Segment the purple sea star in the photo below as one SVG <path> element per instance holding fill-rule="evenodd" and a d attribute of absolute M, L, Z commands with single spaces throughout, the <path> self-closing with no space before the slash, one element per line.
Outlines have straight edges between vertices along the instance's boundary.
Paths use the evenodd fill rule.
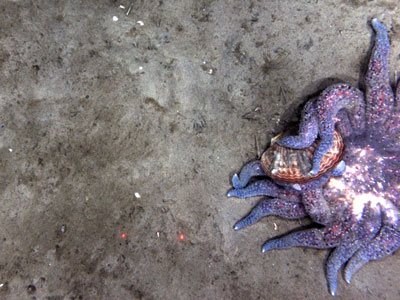
<path fill-rule="evenodd" d="M 323 176 L 304 183 L 294 183 L 290 184 L 268 179 L 259 160 L 244 165 L 239 175 L 235 174 L 232 179 L 233 189 L 228 192 L 228 197 L 238 197 L 267 196 L 244 218 L 235 224 L 234 229 L 238 230 L 253 224 L 263 217 L 270 215 L 274 215 L 289 219 L 309 217 L 323 227 L 294 232 L 268 241 L 262 247 L 262 252 L 299 246 L 323 249 L 334 248 L 327 261 L 326 274 L 329 290 L 332 295 L 336 294 L 339 269 L 345 265 L 344 278 L 349 284 L 352 277 L 364 264 L 390 255 L 400 248 L 400 119 L 400 109 L 397 103 L 400 99 L 400 83 L 394 94 L 389 79 L 389 64 L 390 44 L 386 27 L 377 19 L 373 19 L 371 23 L 376 34 L 375 45 L 372 52 L 365 80 L 365 93 L 347 84 L 336 84 L 324 90 L 318 98 L 306 104 L 301 119 L 298 135 L 282 137 L 276 141 L 280 146 L 297 149 L 305 149 L 318 139 L 308 176 L 317 174 L 324 155 L 331 149 L 335 127 L 344 138 L 345 148 L 343 159 L 332 171 L 326 172 Z"/>

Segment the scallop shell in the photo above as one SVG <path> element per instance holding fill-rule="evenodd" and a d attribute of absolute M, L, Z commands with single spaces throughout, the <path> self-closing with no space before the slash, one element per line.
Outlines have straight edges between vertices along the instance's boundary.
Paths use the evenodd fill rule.
<path fill-rule="evenodd" d="M 261 164 L 264 171 L 270 178 L 283 183 L 305 183 L 315 179 L 319 178 L 336 167 L 337 164 L 341 161 L 345 147 L 343 139 L 340 133 L 336 129 L 333 139 L 334 143 L 332 147 L 323 157 L 321 163 L 319 172 L 314 175 L 309 175 L 309 172 L 312 166 L 312 158 L 317 145 L 319 141 L 318 138 L 310 147 L 303 149 L 294 149 L 281 146 L 275 143 L 268 148 L 263 154 L 261 158 Z"/>

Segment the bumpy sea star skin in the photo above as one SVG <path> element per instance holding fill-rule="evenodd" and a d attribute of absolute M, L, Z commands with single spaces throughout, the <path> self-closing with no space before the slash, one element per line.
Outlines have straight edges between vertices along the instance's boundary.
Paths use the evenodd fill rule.
<path fill-rule="evenodd" d="M 238 230 L 253 224 L 263 217 L 270 215 L 274 215 L 289 219 L 308 217 L 324 227 L 300 231 L 267 241 L 262 248 L 263 252 L 297 246 L 309 247 L 323 249 L 334 248 L 327 261 L 326 272 L 329 290 L 332 295 L 336 294 L 339 269 L 346 264 L 343 277 L 349 284 L 353 275 L 367 262 L 391 255 L 400 247 L 400 109 L 397 103 L 400 99 L 400 83 L 394 94 L 389 81 L 389 59 L 390 45 L 386 27 L 375 18 L 371 23 L 376 35 L 375 42 L 365 80 L 365 93 L 346 84 L 337 84 L 326 89 L 316 100 L 308 102 L 304 108 L 297 136 L 287 136 L 277 140 L 278 145 L 299 149 L 307 148 L 319 137 L 319 143 L 314 153 L 310 174 L 317 174 L 323 155 L 331 148 L 333 135 L 336 126 L 344 138 L 346 148 L 342 162 L 338 164 L 334 170 L 306 183 L 286 184 L 259 177 L 267 177 L 262 168 L 260 161 L 253 161 L 244 166 L 239 175 L 235 174 L 232 179 L 233 189 L 228 192 L 228 197 L 236 197 L 243 198 L 261 195 L 271 197 L 262 200 L 247 216 L 235 224 L 234 229 Z"/>

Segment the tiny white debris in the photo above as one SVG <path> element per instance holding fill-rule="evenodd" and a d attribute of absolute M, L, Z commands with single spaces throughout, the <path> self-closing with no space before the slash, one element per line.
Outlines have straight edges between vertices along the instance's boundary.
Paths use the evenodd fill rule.
<path fill-rule="evenodd" d="M 13 152 L 13 149 L 11 148 L 8 149 L 9 152 Z"/>
<path fill-rule="evenodd" d="M 0 283 L 0 287 L 1 289 L 4 285 L 4 283 Z"/>
<path fill-rule="evenodd" d="M 139 20 L 138 22 L 137 20 L 137 24 L 141 25 L 139 26 L 144 26 L 144 22 Z"/>
<path fill-rule="evenodd" d="M 141 66 L 139 66 L 139 71 L 142 71 L 143 69 L 143 67 Z"/>
<path fill-rule="evenodd" d="M 119 18 L 117 16 L 113 16 L 113 20 L 114 22 L 118 21 Z"/>
<path fill-rule="evenodd" d="M 211 75 L 211 73 L 212 75 L 214 71 L 212 70 L 214 69 L 209 69 L 208 73 Z"/>
<path fill-rule="evenodd" d="M 137 199 L 141 198 L 141 195 L 137 192 L 135 192 L 134 194 L 136 198 L 139 198 Z"/>
<path fill-rule="evenodd" d="M 204 61 L 203 59 L 202 64 L 205 65 L 206 63 L 205 59 Z"/>
<path fill-rule="evenodd" d="M 125 6 L 123 5 L 118 6 L 122 9 L 125 9 Z"/>
<path fill-rule="evenodd" d="M 275 222 L 273 223 L 274 225 L 274 230 L 276 231 L 278 228 L 277 224 Z"/>
<path fill-rule="evenodd" d="M 156 232 L 158 239 L 160 236 L 160 232 L 158 230 L 157 233 Z"/>
<path fill-rule="evenodd" d="M 130 13 L 132 8 L 132 6 L 131 4 L 126 13 L 127 17 Z"/>

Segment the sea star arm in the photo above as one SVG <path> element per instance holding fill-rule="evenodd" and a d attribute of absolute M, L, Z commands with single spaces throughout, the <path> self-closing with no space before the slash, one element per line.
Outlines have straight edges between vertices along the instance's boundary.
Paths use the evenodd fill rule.
<path fill-rule="evenodd" d="M 339 240 L 336 238 L 326 238 L 329 236 L 336 236 L 331 234 L 337 230 L 338 224 L 334 224 L 330 226 L 320 229 L 314 228 L 306 230 L 296 232 L 288 234 L 278 238 L 274 238 L 268 241 L 263 245 L 262 250 L 264 253 L 271 250 L 278 249 L 285 249 L 295 247 L 305 247 L 321 249 L 328 249 L 337 246 Z"/>
<path fill-rule="evenodd" d="M 276 141 L 279 145 L 291 148 L 299 149 L 309 147 L 311 138 L 311 143 L 315 140 L 316 136 L 315 132 L 319 134 L 320 139 L 313 156 L 312 168 L 309 173 L 312 175 L 317 174 L 319 170 L 321 161 L 325 153 L 329 151 L 333 144 L 333 139 L 335 127 L 336 116 L 340 110 L 344 109 L 353 128 L 360 134 L 364 131 L 365 107 L 363 95 L 361 91 L 346 84 L 337 84 L 329 87 L 323 91 L 316 101 L 314 105 L 306 105 L 304 116 L 301 121 L 300 128 L 299 135 L 282 137 Z"/>
<path fill-rule="evenodd" d="M 233 197 L 244 198 L 257 196 L 261 196 L 278 197 L 284 199 L 290 200 L 291 199 L 295 199 L 299 201 L 299 192 L 293 189 L 283 188 L 277 185 L 268 179 L 260 180 L 254 182 L 250 184 L 244 188 L 236 188 L 230 190 L 227 194 L 228 197 Z"/>
<path fill-rule="evenodd" d="M 324 225 L 328 224 L 332 218 L 332 213 L 327 201 L 325 199 L 321 188 L 315 188 L 306 190 L 303 194 L 302 201 L 304 206 L 307 213 L 313 221 L 319 224 Z"/>
<path fill-rule="evenodd" d="M 347 283 L 350 283 L 351 279 L 356 272 L 360 269 L 367 263 L 373 260 L 378 260 L 391 255 L 400 248 L 400 231 L 392 226 L 384 226 L 381 230 L 377 237 L 369 243 L 366 247 L 359 250 L 350 260 L 346 266 L 344 274 L 344 277 Z"/>
<path fill-rule="evenodd" d="M 366 109 L 367 121 L 368 126 L 373 129 L 382 125 L 383 125 L 390 116 L 391 111 L 395 105 L 393 92 L 390 84 L 389 73 L 390 43 L 386 27 L 375 18 L 371 22 L 372 26 L 376 33 L 376 37 L 375 44 L 373 48 L 367 72 L 365 77 L 366 93 L 366 99 L 367 105 Z"/>
<path fill-rule="evenodd" d="M 354 224 L 351 220 L 343 221 L 337 221 L 321 229 L 316 228 L 292 233 L 279 238 L 275 238 L 266 242 L 262 248 L 262 252 L 266 252 L 270 250 L 278 249 L 282 249 L 294 247 L 307 247 L 321 249 L 327 249 L 336 247 L 330 256 L 327 262 L 327 278 L 330 291 L 332 295 L 335 295 L 337 286 L 337 275 L 338 271 L 348 259 L 350 259 L 356 251 L 364 246 L 375 237 L 380 228 L 381 218 L 369 208 L 363 216 L 363 221 L 354 226 Z"/>
<path fill-rule="evenodd" d="M 246 227 L 251 225 L 259 221 L 263 217 L 273 215 L 288 219 L 298 219 L 306 217 L 307 215 L 303 205 L 299 202 L 286 201 L 282 199 L 274 198 L 276 199 L 267 199 L 263 200 L 255 207 L 253 209 L 250 214 L 235 224 L 234 229 L 239 230 Z"/>
<path fill-rule="evenodd" d="M 315 103 L 314 101 L 310 101 L 306 103 L 306 104 L 302 112 L 301 120 L 300 122 L 298 135 L 285 136 L 276 140 L 277 143 L 282 146 L 285 146 L 296 149 L 301 149 L 309 147 L 314 142 L 318 135 L 318 122 L 314 107 Z"/>
<path fill-rule="evenodd" d="M 325 198 L 323 194 L 322 188 L 331 176 L 341 176 L 345 169 L 345 162 L 341 161 L 334 170 L 320 178 L 306 184 L 301 187 L 302 193 L 302 202 L 308 215 L 313 221 L 322 225 L 325 225 L 330 223 L 333 217 L 333 213 L 330 208 L 328 203 Z"/>
<path fill-rule="evenodd" d="M 381 226 L 381 216 L 369 208 L 365 208 L 362 221 L 355 226 L 350 228 L 342 237 L 339 244 L 331 254 L 327 260 L 326 273 L 329 289 L 332 296 L 335 296 L 337 288 L 338 272 L 341 267 L 360 249 L 364 247 L 374 238 L 379 231 Z"/>
<path fill-rule="evenodd" d="M 240 174 L 241 175 L 235 174 L 233 175 L 232 180 L 233 187 L 236 189 L 244 188 L 248 183 L 251 178 L 257 176 L 266 176 L 262 168 L 261 163 L 258 159 L 257 161 L 253 161 L 248 163 L 241 169 Z"/>

